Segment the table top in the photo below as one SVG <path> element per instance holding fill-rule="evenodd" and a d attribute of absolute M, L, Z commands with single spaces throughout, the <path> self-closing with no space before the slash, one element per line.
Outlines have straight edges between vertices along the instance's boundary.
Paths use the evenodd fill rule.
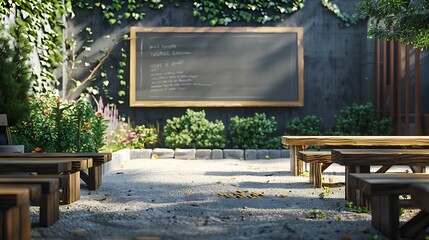
<path fill-rule="evenodd" d="M 322 146 L 429 146 L 429 136 L 282 136 L 282 143 L 285 145 L 299 145 Z"/>

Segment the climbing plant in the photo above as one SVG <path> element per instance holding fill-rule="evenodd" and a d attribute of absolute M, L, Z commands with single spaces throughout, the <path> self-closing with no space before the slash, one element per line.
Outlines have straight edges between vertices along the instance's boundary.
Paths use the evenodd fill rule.
<path fill-rule="evenodd" d="M 278 0 L 262 1 L 248 0 L 244 1 L 236 0 L 230 1 L 195 1 L 194 6 L 193 15 L 199 18 L 200 21 L 207 22 L 212 26 L 219 25 L 227 25 L 232 22 L 236 22 L 240 21 L 247 22 L 265 23 L 275 21 L 283 21 L 286 15 L 295 12 L 304 7 L 305 0 Z"/>
<path fill-rule="evenodd" d="M 39 70 L 33 72 L 38 76 L 32 83 L 32 88 L 36 93 L 45 91 L 58 85 L 58 82 L 54 74 L 54 70 L 63 62 L 62 44 L 63 40 L 63 36 L 62 32 L 64 28 L 63 20 L 63 16 L 72 14 L 72 9 L 71 0 L 52 0 L 48 1 L 40 0 L 5 0 L 0 2 L 0 16 L 8 18 L 20 28 L 24 29 L 26 33 L 21 36 L 26 37 L 35 49 L 40 66 L 32 67 Z"/>

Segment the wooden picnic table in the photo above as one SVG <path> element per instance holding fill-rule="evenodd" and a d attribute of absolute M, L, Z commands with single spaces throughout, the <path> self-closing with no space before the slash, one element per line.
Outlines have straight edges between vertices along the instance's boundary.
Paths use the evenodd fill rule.
<path fill-rule="evenodd" d="M 90 190 L 94 190 L 98 189 L 101 185 L 102 181 L 102 165 L 112 160 L 112 153 L 101 153 L 95 152 L 97 153 L 0 153 L 0 159 L 5 158 L 27 158 L 50 159 L 77 158 L 92 158 L 93 162 L 92 166 L 87 168 L 87 172 L 82 170 L 80 174 L 80 178 L 85 182 Z"/>
<path fill-rule="evenodd" d="M 303 162 L 298 159 L 298 153 L 310 146 L 322 147 L 326 146 L 334 148 L 338 148 L 351 146 L 356 147 L 387 147 L 385 148 L 394 147 L 429 147 L 429 136 L 282 136 L 282 143 L 290 148 L 291 152 L 290 163 L 291 175 L 298 176 L 303 173 Z"/>
<path fill-rule="evenodd" d="M 346 199 L 349 201 L 356 202 L 355 190 L 353 184 L 348 184 L 349 180 L 349 174 L 354 173 L 371 173 L 370 166 L 381 166 L 375 173 L 384 173 L 395 165 L 403 165 L 410 166 L 413 172 L 421 173 L 425 172 L 425 167 L 429 165 L 429 149 L 333 149 L 331 153 L 332 155 L 332 162 L 345 166 Z"/>

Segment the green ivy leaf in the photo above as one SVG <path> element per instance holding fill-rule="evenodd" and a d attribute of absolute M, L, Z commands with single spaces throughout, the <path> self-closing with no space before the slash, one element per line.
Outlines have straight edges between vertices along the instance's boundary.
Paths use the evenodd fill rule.
<path fill-rule="evenodd" d="M 126 95 L 126 92 L 123 90 L 122 90 L 118 92 L 118 96 L 122 97 Z"/>
<path fill-rule="evenodd" d="M 117 20 L 112 18 L 112 19 L 107 20 L 109 21 L 109 24 L 114 25 L 117 21 Z"/>

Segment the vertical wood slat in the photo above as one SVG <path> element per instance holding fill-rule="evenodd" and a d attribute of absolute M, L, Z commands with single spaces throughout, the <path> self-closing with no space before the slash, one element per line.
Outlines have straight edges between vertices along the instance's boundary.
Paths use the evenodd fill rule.
<path fill-rule="evenodd" d="M 385 40 L 383 40 L 383 78 L 382 92 L 383 108 L 383 114 L 385 114 L 387 109 L 386 103 L 386 99 L 387 75 L 387 41 Z"/>
<path fill-rule="evenodd" d="M 401 45 L 400 43 L 390 42 L 386 40 L 376 40 L 376 104 L 377 116 L 390 116 L 393 124 L 396 121 L 394 126 L 396 135 L 422 135 L 422 126 L 420 108 L 420 59 L 421 49 L 414 49 L 409 45 Z M 414 120 L 414 131 L 411 133 L 411 121 Z M 413 78 L 411 77 L 412 73 L 412 67 L 414 67 Z M 410 62 L 414 57 L 414 63 Z M 413 99 L 414 106 L 411 105 Z M 412 119 L 412 114 L 414 114 L 414 119 Z M 411 88 L 414 83 L 414 89 Z"/>
<path fill-rule="evenodd" d="M 381 74 L 380 67 L 380 58 L 381 60 L 380 53 L 381 53 L 380 48 L 380 40 L 376 40 L 376 105 L 377 117 L 380 117 L 381 106 L 380 101 L 380 79 L 381 81 L 380 74 Z"/>
<path fill-rule="evenodd" d="M 410 135 L 410 106 L 409 108 L 410 103 L 409 98 L 410 100 L 410 50 L 409 45 L 406 45 L 405 48 L 405 96 L 405 133 L 406 135 Z"/>
<path fill-rule="evenodd" d="M 391 124 L 393 127 L 394 115 L 395 113 L 394 109 L 395 103 L 395 97 L 394 91 L 395 85 L 394 72 L 395 68 L 394 61 L 395 63 L 394 52 L 394 41 L 389 41 L 389 82 L 390 92 L 389 96 L 390 100 L 389 105 L 390 111 L 389 109 L 390 114 Z"/>
<path fill-rule="evenodd" d="M 414 109 L 415 115 L 415 135 L 421 135 L 420 115 L 420 49 L 416 48 L 415 51 L 415 111 Z"/>
<path fill-rule="evenodd" d="M 397 102 L 397 134 L 400 135 L 402 134 L 402 100 L 401 102 L 402 94 L 402 48 L 402 44 L 398 43 L 397 46 L 397 80 L 398 78 L 397 85 L 397 98 L 396 96 Z"/>

